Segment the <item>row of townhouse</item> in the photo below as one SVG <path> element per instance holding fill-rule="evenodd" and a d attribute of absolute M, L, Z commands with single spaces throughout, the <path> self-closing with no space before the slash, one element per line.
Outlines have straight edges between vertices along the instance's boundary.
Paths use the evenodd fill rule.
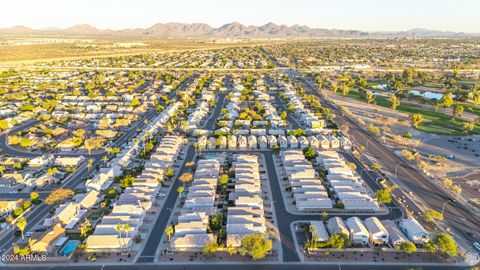
<path fill-rule="evenodd" d="M 241 241 L 246 235 L 255 234 L 265 234 L 267 230 L 264 214 L 263 200 L 261 196 L 262 192 L 261 186 L 258 157 L 257 155 L 238 154 L 233 156 L 234 159 L 233 166 L 235 170 L 235 176 L 234 191 L 229 194 L 229 200 L 233 202 L 234 206 L 228 208 L 226 232 L 227 230 L 227 246 L 237 247 L 241 245 Z"/>
<path fill-rule="evenodd" d="M 332 135 L 326 137 L 322 135 L 316 136 L 298 136 L 298 137 L 291 135 L 286 136 L 282 135 L 258 135 L 260 136 L 252 135 L 239 135 L 237 136 L 233 135 L 214 137 L 208 137 L 205 135 L 199 137 L 197 142 L 199 150 L 230 149 L 265 149 L 278 147 L 281 149 L 303 149 L 307 147 L 311 147 L 315 149 L 336 149 L 340 148 L 340 140 Z"/>
<path fill-rule="evenodd" d="M 283 162 L 283 166 L 290 183 L 295 204 L 298 210 L 302 211 L 306 211 L 327 209 L 331 209 L 333 205 L 332 201 L 329 197 L 323 182 L 317 174 L 312 165 L 305 158 L 301 150 L 292 150 L 294 149 L 281 152 L 281 157 Z"/>
<path fill-rule="evenodd" d="M 134 138 L 130 141 L 127 144 L 115 158 L 110 161 L 111 165 L 109 169 L 103 170 L 91 179 L 86 180 L 86 185 L 87 189 L 104 190 L 108 188 L 111 185 L 113 178 L 120 175 L 123 168 L 127 167 L 134 161 L 145 145 L 145 141 L 148 141 L 149 137 L 158 133 L 160 130 L 180 106 L 180 102 L 177 102 L 172 104 L 163 111 L 155 118 Z"/>
<path fill-rule="evenodd" d="M 201 249 L 208 243 L 216 241 L 216 237 L 211 233 L 208 233 L 209 217 L 215 214 L 217 210 L 215 203 L 216 191 L 222 158 L 218 157 L 208 157 L 207 159 L 199 159 L 192 183 L 188 190 L 183 207 L 178 218 L 178 222 L 174 227 L 175 232 L 171 240 L 170 247 L 173 250 L 180 250 L 178 251 Z"/>
<path fill-rule="evenodd" d="M 392 247 L 396 247 L 402 243 L 410 241 L 418 245 L 422 245 L 429 241 L 429 234 L 417 220 L 411 217 L 399 220 L 398 224 L 391 220 L 380 220 L 376 217 L 370 217 L 362 220 L 358 217 L 351 217 L 345 220 L 345 221 L 339 217 L 334 217 L 326 220 L 326 225 L 321 221 L 310 221 L 312 236 L 317 242 L 324 242 L 328 241 L 330 235 L 337 234 L 345 234 L 352 242 L 355 246 L 363 246 L 368 245 L 381 246 L 390 244 Z"/>
<path fill-rule="evenodd" d="M 342 203 L 345 209 L 349 210 L 378 211 L 379 207 L 377 200 L 366 186 L 364 182 L 355 172 L 336 151 L 318 151 L 316 161 L 327 173 L 326 177 L 328 186 L 335 199 Z"/>
<path fill-rule="evenodd" d="M 202 97 L 201 101 L 198 102 L 196 107 L 192 113 L 188 116 L 187 122 L 187 126 L 189 130 L 193 130 L 199 128 L 199 125 L 204 118 L 209 114 L 210 108 L 210 101 L 215 97 L 208 93 L 209 91 L 202 91 Z M 204 94 L 203 96 L 204 92 L 208 92 Z"/>
<path fill-rule="evenodd" d="M 294 88 L 289 85 L 287 85 L 285 92 L 285 97 L 288 98 L 289 102 L 293 104 L 295 107 L 294 115 L 303 123 L 307 126 L 311 128 L 322 129 L 325 123 L 323 119 L 319 119 L 314 113 L 304 106 L 300 96 L 294 89 Z"/>
<path fill-rule="evenodd" d="M 174 136 L 166 136 L 160 141 L 159 145 L 146 163 L 144 169 L 141 174 L 136 177 L 132 186 L 125 189 L 123 193 L 119 196 L 111 213 L 103 217 L 100 223 L 96 226 L 93 234 L 86 239 L 86 246 L 89 251 L 110 251 L 123 249 L 130 249 L 132 244 L 132 240 L 139 234 L 139 230 L 142 225 L 146 212 L 150 209 L 161 187 L 161 179 L 163 179 L 163 173 L 166 168 L 173 167 L 184 141 L 184 137 Z M 124 229 L 124 237 L 120 236 L 117 227 L 118 223 L 123 226 L 128 224 L 128 230 Z"/>

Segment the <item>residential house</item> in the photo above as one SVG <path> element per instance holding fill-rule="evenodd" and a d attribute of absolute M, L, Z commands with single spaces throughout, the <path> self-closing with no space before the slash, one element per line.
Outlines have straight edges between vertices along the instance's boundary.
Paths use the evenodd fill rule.
<path fill-rule="evenodd" d="M 370 217 L 366 219 L 365 220 L 365 224 L 370 234 L 370 241 L 375 245 L 384 245 L 388 243 L 389 237 L 389 233 L 377 217 Z"/>

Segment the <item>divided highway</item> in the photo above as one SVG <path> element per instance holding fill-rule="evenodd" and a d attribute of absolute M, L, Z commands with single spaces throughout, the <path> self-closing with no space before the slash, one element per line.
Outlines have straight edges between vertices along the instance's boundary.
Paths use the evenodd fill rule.
<path fill-rule="evenodd" d="M 424 201 L 427 207 L 432 208 L 438 211 L 442 211 L 442 207 L 444 203 L 452 199 L 443 189 L 430 180 L 420 172 L 413 168 L 404 160 L 389 149 L 361 127 L 357 123 L 345 116 L 343 114 L 337 106 L 332 106 L 332 104 L 321 96 L 315 87 L 307 79 L 302 78 L 304 84 L 307 88 L 309 93 L 313 94 L 322 101 L 323 106 L 329 109 L 336 114 L 336 121 L 338 125 L 347 124 L 349 127 L 349 133 L 351 140 L 361 145 L 368 145 L 366 151 L 373 156 L 377 156 L 386 170 L 393 172 L 397 169 L 397 181 L 398 185 L 411 191 L 414 196 Z M 444 212 L 444 218 L 452 228 L 454 232 L 458 233 L 472 244 L 480 239 L 480 218 L 477 213 L 473 213 L 463 205 L 457 202 L 446 204 Z"/>

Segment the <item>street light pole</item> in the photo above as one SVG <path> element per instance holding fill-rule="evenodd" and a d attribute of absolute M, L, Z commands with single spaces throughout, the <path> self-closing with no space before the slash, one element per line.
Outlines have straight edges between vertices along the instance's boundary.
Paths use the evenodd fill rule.
<path fill-rule="evenodd" d="M 443 216 L 445 208 L 445 207 L 450 201 L 451 200 L 447 200 L 447 201 L 443 203 L 442 207 L 442 211 L 441 212 L 442 216 Z"/>

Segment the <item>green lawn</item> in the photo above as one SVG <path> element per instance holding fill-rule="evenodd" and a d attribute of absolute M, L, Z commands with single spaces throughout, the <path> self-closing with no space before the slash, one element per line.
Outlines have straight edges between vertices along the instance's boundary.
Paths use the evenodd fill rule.
<path fill-rule="evenodd" d="M 399 111 L 410 115 L 415 113 L 419 113 L 423 115 L 424 121 L 417 129 L 425 132 L 442 135 L 447 135 L 458 136 L 465 135 L 463 131 L 463 125 L 465 121 L 457 119 L 449 115 L 438 112 L 432 110 L 424 109 L 414 105 L 408 105 L 402 104 L 396 109 Z M 376 104 L 383 107 L 390 107 L 390 103 L 387 98 L 376 96 Z M 349 91 L 348 97 L 349 97 L 361 100 L 360 94 L 357 89 L 353 89 Z M 472 133 L 480 133 L 480 126 L 476 125 Z M 337 92 L 341 95 L 341 91 Z M 480 109 L 476 108 L 479 111 Z M 466 111 L 468 110 L 466 107 Z"/>

